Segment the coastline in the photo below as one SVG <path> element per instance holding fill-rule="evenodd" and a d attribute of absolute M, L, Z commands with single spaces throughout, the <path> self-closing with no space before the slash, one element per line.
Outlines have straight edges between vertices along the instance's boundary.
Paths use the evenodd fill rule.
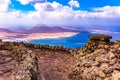
<path fill-rule="evenodd" d="M 33 40 L 46 39 L 51 39 L 65 37 L 69 37 L 79 34 L 76 32 L 63 32 L 49 33 L 37 33 L 27 34 L 13 33 L 2 33 L 1 31 L 0 35 L 0 39 L 2 39 L 4 41 L 29 41 Z"/>

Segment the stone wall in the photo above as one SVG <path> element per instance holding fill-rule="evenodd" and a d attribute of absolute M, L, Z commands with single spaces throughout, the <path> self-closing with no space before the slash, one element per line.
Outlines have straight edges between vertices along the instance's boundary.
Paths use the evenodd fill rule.
<path fill-rule="evenodd" d="M 38 61 L 36 55 L 32 51 L 25 48 L 24 45 L 18 45 L 20 46 L 16 46 L 12 47 L 11 52 L 13 53 L 11 53 L 13 58 L 17 61 L 18 61 L 18 65 L 19 65 L 17 72 L 16 71 L 13 77 L 12 75 L 12 80 L 42 80 L 41 77 L 41 76 L 38 69 Z"/>
<path fill-rule="evenodd" d="M 41 75 L 39 72 L 38 67 L 38 60 L 34 52 L 32 52 L 32 50 L 27 49 L 22 43 L 18 44 L 15 44 L 15 41 L 14 43 L 10 42 L 3 42 L 0 47 L 1 50 L 9 50 L 11 53 L 12 58 L 18 62 L 18 68 L 17 70 L 11 78 L 11 80 L 42 80 Z"/>

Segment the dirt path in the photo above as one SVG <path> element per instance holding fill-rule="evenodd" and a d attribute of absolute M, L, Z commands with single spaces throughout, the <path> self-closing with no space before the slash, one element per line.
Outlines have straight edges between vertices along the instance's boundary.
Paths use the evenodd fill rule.
<path fill-rule="evenodd" d="M 37 54 L 39 61 L 39 69 L 42 74 L 42 76 L 43 80 L 68 80 L 67 77 L 68 71 L 71 66 L 75 65 L 75 58 L 72 56 L 70 54 L 58 51 L 57 52 L 53 51 L 49 51 L 43 50 L 39 51 L 41 50 L 35 50 L 36 55 Z"/>

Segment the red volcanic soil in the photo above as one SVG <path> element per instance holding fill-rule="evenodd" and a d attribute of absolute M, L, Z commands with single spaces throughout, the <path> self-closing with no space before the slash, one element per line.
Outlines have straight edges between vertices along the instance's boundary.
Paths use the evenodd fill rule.
<path fill-rule="evenodd" d="M 55 51 L 41 50 L 42 51 L 38 50 L 35 50 L 35 52 L 39 58 L 38 59 L 39 69 L 41 73 L 42 77 L 43 80 L 68 80 L 67 77 L 69 69 L 70 68 L 76 63 L 75 60 L 75 58 L 71 55 L 70 54 L 59 51 Z"/>
<path fill-rule="evenodd" d="M 0 53 L 0 80 L 11 80 L 12 77 L 14 73 L 17 69 L 17 65 L 18 67 L 17 62 L 18 61 L 13 60 L 9 51 L 1 50 Z"/>
<path fill-rule="evenodd" d="M 73 56 L 67 53 L 59 51 L 51 51 L 47 50 L 33 49 L 33 52 L 35 52 L 38 58 L 38 62 L 39 70 L 41 74 L 42 78 L 42 80 L 68 80 L 67 78 L 68 72 L 70 67 L 76 64 L 75 59 Z M 18 65 L 16 61 L 12 59 L 10 52 L 5 50 L 1 50 L 0 53 L 0 80 L 11 80 L 11 78 L 17 69 L 19 67 L 17 67 Z"/>

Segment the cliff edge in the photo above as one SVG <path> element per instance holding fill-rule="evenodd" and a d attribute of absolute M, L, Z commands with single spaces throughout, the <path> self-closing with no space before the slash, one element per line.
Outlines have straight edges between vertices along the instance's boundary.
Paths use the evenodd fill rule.
<path fill-rule="evenodd" d="M 112 42 L 109 40 L 113 37 L 110 36 L 100 35 L 90 35 L 89 37 L 90 41 L 86 43 L 86 45 L 80 49 L 78 49 L 77 53 L 73 55 L 76 57 L 77 62 L 75 66 L 71 68 L 68 76 L 70 80 L 120 80 L 120 41 L 116 41 Z"/>

